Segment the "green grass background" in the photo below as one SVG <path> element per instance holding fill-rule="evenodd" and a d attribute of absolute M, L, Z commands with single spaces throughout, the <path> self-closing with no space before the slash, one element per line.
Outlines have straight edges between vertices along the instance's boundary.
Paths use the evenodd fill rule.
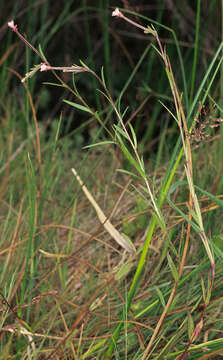
<path fill-rule="evenodd" d="M 222 281 L 223 235 L 222 227 L 223 149 L 222 124 L 222 2 L 212 0 L 208 2 L 196 1 L 69 1 L 37 1 L 15 2 L 0 5 L 1 26 L 0 75 L 0 146 L 1 150 L 0 165 L 0 255 L 1 271 L 0 276 L 1 320 L 0 359 L 219 359 L 223 357 Z M 23 84 L 20 79 L 42 60 L 8 28 L 7 23 L 12 19 L 30 43 L 42 52 L 52 66 L 87 65 L 92 72 L 75 73 L 57 72 L 62 82 L 51 72 L 38 72 Z M 75 168 L 97 203 L 114 226 L 134 245 L 136 252 L 131 255 L 118 245 L 100 222 L 95 211 L 70 169 Z M 156 38 L 122 19 L 110 16 L 115 7 L 119 7 L 128 18 L 143 26 L 155 26 L 164 54 L 168 54 L 174 78 L 165 67 Z M 190 133 L 188 139 L 192 151 L 182 145 L 182 135 L 187 131 L 179 121 L 182 115 L 174 97 L 178 93 Z M 186 177 L 187 165 L 193 168 L 192 176 Z M 207 242 L 200 240 L 204 230 Z"/>

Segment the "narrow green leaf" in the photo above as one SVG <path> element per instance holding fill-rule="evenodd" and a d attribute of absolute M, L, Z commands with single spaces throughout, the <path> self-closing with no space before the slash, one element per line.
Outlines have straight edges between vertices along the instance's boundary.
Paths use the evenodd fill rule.
<path fill-rule="evenodd" d="M 93 144 L 82 147 L 82 149 L 86 149 L 95 147 L 105 145 L 111 144 L 115 144 L 115 142 L 113 141 L 103 141 Z"/>
<path fill-rule="evenodd" d="M 125 115 L 129 108 L 128 105 L 124 110 L 122 114 L 121 115 L 122 120 L 123 119 Z"/>
<path fill-rule="evenodd" d="M 212 194 L 206 191 L 195 185 L 195 188 L 199 190 L 202 194 L 208 197 L 217 204 L 221 207 L 223 207 L 223 201 L 219 199 L 219 198 Z"/>
<path fill-rule="evenodd" d="M 116 125 L 114 123 L 114 125 L 115 132 L 119 132 L 123 137 L 125 137 L 128 141 L 129 139 L 127 135 L 124 131 L 120 126 L 121 125 Z"/>
<path fill-rule="evenodd" d="M 111 102 L 111 101 L 107 94 L 101 90 L 99 89 L 95 89 L 104 96 L 109 102 L 110 104 Z"/>
<path fill-rule="evenodd" d="M 159 102 L 168 112 L 175 120 L 178 124 L 178 120 L 177 117 L 172 113 L 174 112 L 170 112 L 172 111 L 160 100 L 158 100 Z"/>
<path fill-rule="evenodd" d="M 187 316 L 188 318 L 188 338 L 190 339 L 193 333 L 194 329 L 194 324 L 193 319 L 190 313 L 188 312 Z"/>
<path fill-rule="evenodd" d="M 89 69 L 87 65 L 81 60 L 79 60 L 81 65 L 88 70 Z"/>
<path fill-rule="evenodd" d="M 103 348 L 104 345 L 107 340 L 108 339 L 104 339 L 99 341 L 94 345 L 93 341 L 92 343 L 88 350 L 82 355 L 80 355 L 79 359 L 81 360 L 85 360 L 87 357 L 89 360 L 89 355 L 91 359 L 92 357 L 93 359 L 94 353 L 95 355 L 96 350 Z"/>
<path fill-rule="evenodd" d="M 44 85 L 49 85 L 53 86 L 62 87 L 64 88 L 66 86 L 62 84 L 58 84 L 49 82 L 43 82 Z"/>
<path fill-rule="evenodd" d="M 129 123 L 129 127 L 131 131 L 133 141 L 135 149 L 137 149 L 137 138 L 134 130 L 131 124 L 132 123 Z"/>
<path fill-rule="evenodd" d="M 166 306 L 165 300 L 161 291 L 157 286 L 155 286 L 155 290 L 158 296 L 163 307 L 164 309 Z"/>
<path fill-rule="evenodd" d="M 143 154 L 140 159 L 141 163 L 141 166 L 144 173 L 145 173 L 145 167 L 144 163 Z"/>
<path fill-rule="evenodd" d="M 201 283 L 203 298 L 204 302 L 206 303 L 206 288 L 204 282 L 203 277 L 201 277 Z"/>
<path fill-rule="evenodd" d="M 167 253 L 167 256 L 168 264 L 170 268 L 170 269 L 175 281 L 177 282 L 179 278 L 179 277 L 176 267 L 169 253 Z"/>
<path fill-rule="evenodd" d="M 116 171 L 129 175 L 134 177 L 138 179 L 139 179 L 141 178 L 134 173 L 130 171 L 122 169 L 117 169 Z"/>
<path fill-rule="evenodd" d="M 125 277 L 126 277 L 126 276 L 129 272 L 133 265 L 133 263 L 128 261 L 122 265 L 116 274 L 115 277 L 116 280 L 119 280 Z"/>
<path fill-rule="evenodd" d="M 162 55 L 158 48 L 153 44 L 151 44 L 152 48 L 158 53 L 161 58 L 162 56 Z"/>
<path fill-rule="evenodd" d="M 47 64 L 47 60 L 44 54 L 40 43 L 38 47 L 40 53 L 42 57 L 45 61 Z"/>
<path fill-rule="evenodd" d="M 121 146 L 121 148 L 128 161 L 131 163 L 142 177 L 143 178 L 145 178 L 145 174 L 142 170 L 139 164 L 138 163 L 131 154 L 127 148 L 119 135 L 117 133 L 117 137 Z"/>
<path fill-rule="evenodd" d="M 78 109 L 82 111 L 84 111 L 91 114 L 92 116 L 92 111 L 88 108 L 87 107 L 77 103 L 72 102 L 67 100 L 63 100 L 63 102 L 67 103 L 69 105 Z"/>
<path fill-rule="evenodd" d="M 75 73 L 71 73 L 72 75 L 72 79 L 73 89 L 75 93 L 75 94 L 79 99 L 80 97 L 76 84 Z"/>
<path fill-rule="evenodd" d="M 62 114 L 61 112 L 58 124 L 56 131 L 55 142 L 55 146 L 58 141 L 60 131 L 62 119 Z"/>
<path fill-rule="evenodd" d="M 104 68 L 102 65 L 101 70 L 101 78 L 104 85 L 105 86 L 106 86 L 105 82 L 104 73 Z"/>

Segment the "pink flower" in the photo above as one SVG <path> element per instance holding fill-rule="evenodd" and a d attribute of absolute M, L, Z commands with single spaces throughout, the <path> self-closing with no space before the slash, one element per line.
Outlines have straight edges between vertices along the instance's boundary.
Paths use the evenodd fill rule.
<path fill-rule="evenodd" d="M 122 17 L 124 15 L 120 12 L 119 8 L 117 8 L 112 12 L 112 16 Z"/>
<path fill-rule="evenodd" d="M 14 20 L 10 20 L 12 21 L 8 22 L 8 27 L 9 27 L 15 32 L 19 31 L 18 30 L 18 29 L 17 25 L 14 24 Z"/>
<path fill-rule="evenodd" d="M 48 64 L 43 63 L 40 68 L 41 73 L 43 71 L 48 71 L 50 68 L 50 66 L 46 65 Z"/>

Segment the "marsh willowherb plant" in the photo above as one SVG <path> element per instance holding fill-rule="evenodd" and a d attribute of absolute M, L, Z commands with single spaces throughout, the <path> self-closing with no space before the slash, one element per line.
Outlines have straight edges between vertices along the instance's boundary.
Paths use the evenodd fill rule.
<path fill-rule="evenodd" d="M 176 114 L 175 119 L 178 125 L 183 146 L 179 156 L 175 161 L 176 165 L 172 171 L 170 178 L 161 190 L 158 202 L 154 197 L 150 188 L 143 162 L 138 152 L 137 145 L 137 140 L 133 128 L 130 126 L 130 133 L 127 129 L 113 99 L 106 86 L 103 75 L 100 77 L 86 65 L 82 63 L 81 66 L 75 65 L 68 67 L 55 67 L 50 65 L 37 49 L 32 46 L 23 35 L 19 33 L 17 24 L 15 25 L 13 20 L 8 23 L 8 26 L 18 35 L 20 39 L 38 55 L 43 62 L 37 65 L 23 78 L 23 82 L 38 71 L 52 71 L 56 74 L 55 71 L 72 72 L 74 73 L 85 72 L 91 73 L 100 83 L 104 91 L 104 95 L 111 104 L 121 126 L 122 127 L 115 126 L 116 137 L 123 152 L 145 182 L 154 208 L 154 215 L 151 221 L 148 233 L 144 243 L 140 259 L 128 295 L 126 308 L 129 309 L 136 291 L 141 276 L 151 240 L 159 219 L 163 224 L 165 229 L 165 224 L 160 210 L 164 202 L 171 192 L 169 192 L 172 178 L 183 153 L 185 154 L 185 169 L 187 181 L 190 193 L 188 201 L 189 212 L 187 218 L 187 233 L 183 253 L 178 272 L 172 265 L 170 256 L 168 260 L 174 274 L 175 283 L 167 304 L 160 318 L 144 353 L 143 359 L 145 360 L 154 343 L 163 322 L 173 300 L 185 263 L 188 247 L 191 230 L 192 219 L 194 219 L 196 224 L 195 228 L 202 240 L 211 264 L 211 280 L 207 291 L 204 296 L 205 305 L 204 310 L 210 299 L 214 279 L 215 267 L 214 258 L 205 232 L 200 208 L 195 189 L 193 178 L 193 167 L 190 140 L 190 130 L 188 127 L 180 95 L 174 77 L 170 61 L 162 45 L 157 32 L 153 26 L 149 26 L 145 27 L 133 21 L 127 17 L 117 8 L 112 13 L 112 17 L 117 17 L 127 22 L 141 30 L 146 34 L 150 34 L 155 37 L 158 45 L 157 53 L 161 56 L 165 67 L 166 74 L 168 78 L 174 101 Z M 99 120 L 97 113 L 90 108 L 79 94 L 70 88 L 56 75 L 60 82 L 65 86 L 82 102 L 84 109 L 93 115 Z M 114 333 L 114 334 L 105 358 L 110 358 L 113 351 L 114 346 L 123 325 L 122 320 Z M 195 328 L 188 347 L 201 330 L 204 311 L 200 320 Z M 129 152 L 123 140 L 123 134 L 125 139 L 130 144 L 134 154 L 134 158 Z"/>
<path fill-rule="evenodd" d="M 136 161 L 129 152 L 124 144 L 119 127 L 115 125 L 116 136 L 120 143 L 122 150 L 132 164 L 143 179 L 144 180 L 153 205 L 155 213 L 163 224 L 164 224 L 163 218 L 151 189 L 148 181 L 142 158 L 138 154 L 136 137 L 133 129 L 130 124 L 131 136 L 129 134 L 121 116 L 113 99 L 109 91 L 108 90 L 105 82 L 103 73 L 101 78 L 92 70 L 88 66 L 82 62 L 81 63 L 83 66 L 74 65 L 70 67 L 62 67 L 64 66 L 57 67 L 51 66 L 38 51 L 20 34 L 18 30 L 18 26 L 14 24 L 13 20 L 8 23 L 8 25 L 19 37 L 26 45 L 35 51 L 40 57 L 44 62 L 35 66 L 34 69 L 27 73 L 25 77 L 22 79 L 22 83 L 38 71 L 52 71 L 63 85 L 67 87 L 84 105 L 84 110 L 87 111 L 97 118 L 96 119 L 100 121 L 98 114 L 89 108 L 86 103 L 77 91 L 72 90 L 71 88 L 64 83 L 58 75 L 56 75 L 56 71 L 70 72 L 74 73 L 87 72 L 93 75 L 98 81 L 104 89 L 104 95 L 110 103 L 119 121 L 124 132 L 124 136 L 130 144 L 134 152 Z M 76 105 L 78 108 L 78 105 L 70 102 L 67 102 L 71 105 Z M 126 243 L 126 249 L 130 247 Z"/>

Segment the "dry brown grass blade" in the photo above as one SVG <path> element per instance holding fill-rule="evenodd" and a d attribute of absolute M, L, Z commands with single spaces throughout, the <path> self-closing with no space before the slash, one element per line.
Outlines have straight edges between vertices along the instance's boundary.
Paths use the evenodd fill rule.
<path fill-rule="evenodd" d="M 123 237 L 118 231 L 111 223 L 107 217 L 104 214 L 102 210 L 95 200 L 92 195 L 84 184 L 80 177 L 74 168 L 72 168 L 72 171 L 81 186 L 82 189 L 88 199 L 94 208 L 100 221 L 104 227 L 114 240 L 127 251 L 131 253 L 135 252 L 134 251 L 133 247 L 130 246 L 130 245 Z"/>

